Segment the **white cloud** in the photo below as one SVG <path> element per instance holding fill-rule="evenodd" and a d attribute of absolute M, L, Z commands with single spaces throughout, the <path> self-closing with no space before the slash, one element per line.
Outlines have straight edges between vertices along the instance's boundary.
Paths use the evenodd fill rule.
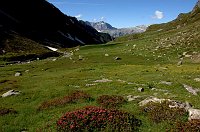
<path fill-rule="evenodd" d="M 78 20 L 79 19 L 82 17 L 82 14 L 79 14 L 75 16 Z"/>
<path fill-rule="evenodd" d="M 164 13 L 158 10 L 156 11 L 155 12 L 155 16 L 154 14 L 153 18 L 158 19 L 162 19 L 164 17 Z"/>

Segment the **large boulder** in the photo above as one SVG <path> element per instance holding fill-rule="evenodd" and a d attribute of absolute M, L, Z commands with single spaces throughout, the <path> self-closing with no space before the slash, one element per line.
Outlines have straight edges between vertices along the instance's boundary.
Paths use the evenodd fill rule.
<path fill-rule="evenodd" d="M 194 109 L 192 108 L 188 110 L 189 114 L 189 116 L 188 120 L 200 120 L 200 110 L 198 109 Z"/>

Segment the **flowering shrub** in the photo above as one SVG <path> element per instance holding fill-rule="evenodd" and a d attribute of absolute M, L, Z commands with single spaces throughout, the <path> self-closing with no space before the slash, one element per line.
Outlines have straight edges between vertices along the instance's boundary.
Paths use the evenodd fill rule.
<path fill-rule="evenodd" d="M 97 100 L 97 103 L 101 105 L 102 107 L 109 108 L 115 108 L 119 107 L 123 104 L 127 102 L 122 96 L 118 96 L 114 95 L 110 96 L 111 95 L 104 95 L 100 96 Z"/>
<path fill-rule="evenodd" d="M 171 132 L 200 132 L 200 120 L 193 120 L 189 121 L 185 123 L 179 123 L 181 122 L 177 123 L 176 124 L 176 129 L 172 129 Z"/>
<path fill-rule="evenodd" d="M 76 103 L 76 102 L 81 100 L 84 101 L 89 101 L 93 100 L 91 96 L 88 94 L 82 91 L 76 91 L 71 94 L 67 96 L 60 98 L 53 99 L 48 101 L 43 102 L 39 107 L 39 110 L 48 108 L 53 106 L 57 106 L 64 105 L 68 103 Z"/>
<path fill-rule="evenodd" d="M 11 108 L 7 109 L 9 108 L 0 108 L 0 116 L 2 116 L 8 114 L 16 114 L 17 112 L 17 111 Z"/>
<path fill-rule="evenodd" d="M 57 127 L 58 131 L 76 132 L 83 131 L 90 131 L 88 132 L 97 131 L 103 131 L 107 130 L 112 131 L 125 131 L 127 132 L 132 131 L 130 132 L 137 130 L 140 125 L 141 125 L 141 121 L 135 118 L 132 114 L 125 112 L 124 112 L 117 110 L 107 109 L 99 107 L 94 107 L 90 106 L 83 109 L 70 112 L 68 112 L 57 121 Z"/>
<path fill-rule="evenodd" d="M 142 107 L 142 111 L 147 113 L 149 117 L 153 122 L 158 123 L 162 122 L 163 121 L 177 121 L 183 117 L 185 114 L 186 116 L 186 112 L 184 108 L 170 108 L 169 106 L 170 102 L 164 101 L 166 102 L 158 103 L 152 103 L 154 102 L 149 103 L 146 105 Z"/>

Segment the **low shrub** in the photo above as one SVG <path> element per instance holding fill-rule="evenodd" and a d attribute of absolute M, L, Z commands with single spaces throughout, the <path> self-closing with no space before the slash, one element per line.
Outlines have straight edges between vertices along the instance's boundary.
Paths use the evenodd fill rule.
<path fill-rule="evenodd" d="M 127 102 L 122 96 L 112 95 L 103 95 L 97 98 L 97 103 L 101 105 L 102 107 L 109 108 L 117 108 L 123 106 L 121 105 Z"/>
<path fill-rule="evenodd" d="M 107 109 L 99 107 L 95 107 L 89 106 L 91 107 L 86 107 L 83 109 L 70 112 L 68 112 L 57 121 L 57 130 L 60 131 L 76 132 L 85 131 L 93 132 L 94 131 L 121 131 L 130 132 L 138 130 L 139 126 L 141 125 L 141 121 L 135 118 L 134 115 L 131 114 L 126 112 L 118 111 L 120 110 Z"/>
<path fill-rule="evenodd" d="M 17 111 L 11 108 L 0 108 L 0 116 L 3 116 L 9 114 L 17 114 Z"/>
<path fill-rule="evenodd" d="M 200 120 L 192 120 L 184 123 L 182 122 L 177 122 L 176 124 L 176 128 L 170 131 L 173 132 L 200 132 Z"/>
<path fill-rule="evenodd" d="M 59 98 L 54 99 L 47 101 L 44 102 L 40 105 L 38 109 L 40 110 L 48 108 L 54 106 L 59 106 L 64 105 L 70 103 L 76 103 L 78 101 L 90 101 L 94 99 L 88 94 L 82 91 L 76 91 L 70 94 L 70 95 Z"/>
<path fill-rule="evenodd" d="M 162 122 L 163 121 L 177 121 L 182 118 L 183 118 L 185 114 L 186 116 L 186 112 L 184 108 L 171 108 L 169 107 L 170 103 L 171 102 L 165 101 L 161 103 L 155 103 L 153 102 L 149 103 L 146 105 L 142 107 L 142 111 L 148 114 L 149 117 L 153 122 L 158 123 Z"/>

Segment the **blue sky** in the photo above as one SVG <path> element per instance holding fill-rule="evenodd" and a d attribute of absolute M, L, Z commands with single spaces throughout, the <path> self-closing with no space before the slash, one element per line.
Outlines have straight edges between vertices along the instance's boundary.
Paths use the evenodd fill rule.
<path fill-rule="evenodd" d="M 186 13 L 192 10 L 197 1 L 198 0 L 48 0 L 49 2 L 53 4 L 58 8 L 64 13 L 71 16 L 75 16 L 79 19 L 86 21 L 98 21 L 102 20 L 109 23 L 113 26 L 118 28 L 125 27 L 131 27 L 139 25 L 147 24 L 151 24 L 162 23 L 170 21 L 174 19 L 181 13 Z"/>

